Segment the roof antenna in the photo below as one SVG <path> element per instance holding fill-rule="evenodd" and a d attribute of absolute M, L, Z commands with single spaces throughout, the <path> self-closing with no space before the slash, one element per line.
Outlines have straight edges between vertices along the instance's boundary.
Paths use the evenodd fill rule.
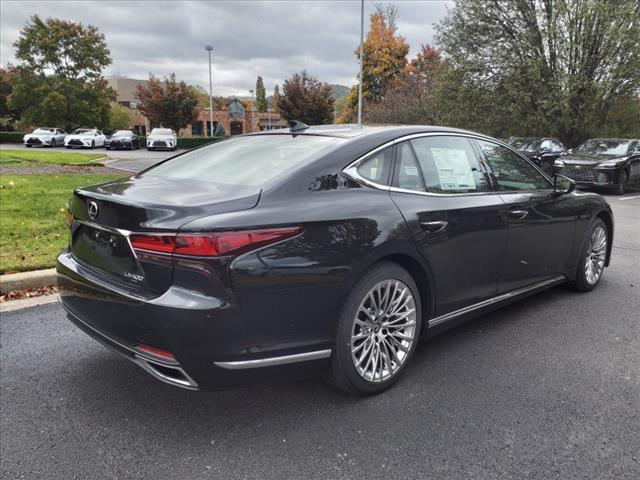
<path fill-rule="evenodd" d="M 290 131 L 292 132 L 296 132 L 305 130 L 309 128 L 309 125 L 306 124 L 300 121 L 294 120 L 290 120 L 288 123 L 290 127 Z"/>

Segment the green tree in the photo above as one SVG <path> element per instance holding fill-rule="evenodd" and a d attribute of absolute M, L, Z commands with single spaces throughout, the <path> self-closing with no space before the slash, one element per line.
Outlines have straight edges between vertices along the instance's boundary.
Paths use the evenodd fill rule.
<path fill-rule="evenodd" d="M 133 115 L 130 109 L 115 102 L 113 102 L 110 109 L 108 130 L 112 131 L 129 129 L 132 125 L 132 119 Z"/>
<path fill-rule="evenodd" d="M 477 0 L 471 2 L 459 1 L 438 28 L 437 38 L 448 62 L 441 107 L 450 122 L 465 116 L 489 133 L 502 136 L 512 134 L 543 135 L 558 135 L 566 144 L 574 145 L 589 137 L 601 127 L 612 107 L 620 97 L 639 95 L 640 86 L 640 2 L 633 0 L 610 1 L 606 0 L 517 0 Z"/>
<path fill-rule="evenodd" d="M 329 84 L 321 82 L 317 79 L 309 75 L 306 71 L 302 71 L 293 75 L 290 79 L 285 80 L 283 87 L 283 96 L 280 102 L 280 110 L 281 114 L 285 119 L 292 120 L 298 120 L 310 125 L 315 124 L 324 124 L 333 122 L 333 113 L 334 101 L 331 95 L 331 88 Z"/>
<path fill-rule="evenodd" d="M 158 124 L 172 129 L 177 133 L 193 121 L 198 103 L 198 97 L 195 91 L 183 81 L 177 82 L 174 72 L 162 81 L 151 74 L 146 85 L 137 85 L 136 96 L 140 102 L 138 108 L 149 120 L 153 124 Z"/>
<path fill-rule="evenodd" d="M 272 102 L 272 106 L 273 112 L 279 114 L 280 112 L 280 104 L 281 98 L 279 88 L 280 87 L 276 84 L 274 88 L 273 98 Z"/>
<path fill-rule="evenodd" d="M 51 18 L 44 21 L 35 14 L 21 31 L 18 39 L 14 44 L 16 51 L 15 55 L 19 62 L 15 74 L 12 92 L 9 98 L 9 107 L 21 112 L 22 124 L 61 126 L 70 129 L 82 125 L 104 127 L 108 125 L 110 106 L 115 94 L 102 76 L 102 70 L 111 63 L 110 54 L 103 35 L 94 26 Z"/>
<path fill-rule="evenodd" d="M 258 76 L 256 83 L 256 107 L 258 112 L 266 112 L 268 107 L 266 96 L 266 92 L 263 80 L 261 76 Z"/>

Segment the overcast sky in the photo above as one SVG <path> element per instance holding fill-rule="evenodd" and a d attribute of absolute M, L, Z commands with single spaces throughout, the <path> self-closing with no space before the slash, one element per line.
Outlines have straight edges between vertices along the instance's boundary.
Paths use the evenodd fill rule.
<path fill-rule="evenodd" d="M 1 63 L 15 62 L 13 44 L 31 15 L 37 14 L 45 18 L 51 16 L 95 25 L 106 37 L 113 61 L 104 75 L 119 75 L 144 79 L 151 72 L 160 77 L 175 72 L 178 79 L 208 88 L 207 43 L 214 46 L 213 95 L 249 95 L 258 74 L 264 78 L 268 95 L 276 83 L 280 84 L 293 73 L 305 69 L 323 81 L 350 86 L 354 84 L 358 66 L 354 51 L 359 41 L 360 1 L 229 1 L 127 1 L 22 1 L 1 0 L 0 5 Z M 434 24 L 444 17 L 451 2 L 440 0 L 424 1 L 396 1 L 399 11 L 399 31 L 411 46 L 411 56 L 415 55 L 421 43 L 433 43 Z M 374 11 L 374 2 L 367 0 L 365 4 L 365 36 L 368 26 L 368 15 Z"/>

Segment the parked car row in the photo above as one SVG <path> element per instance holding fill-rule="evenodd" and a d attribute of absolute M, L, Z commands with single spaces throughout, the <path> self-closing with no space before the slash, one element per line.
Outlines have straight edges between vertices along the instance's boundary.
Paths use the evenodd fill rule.
<path fill-rule="evenodd" d="M 549 175 L 560 174 L 570 178 L 580 187 L 600 187 L 610 189 L 617 194 L 624 194 L 629 184 L 640 182 L 640 139 L 622 139 L 616 138 L 590 139 L 573 149 L 566 149 L 560 141 L 554 138 L 513 137 L 508 140 L 508 144 L 531 160 Z"/>
<path fill-rule="evenodd" d="M 107 137 L 103 132 L 95 128 L 78 128 L 68 135 L 63 129 L 48 127 L 40 127 L 23 137 L 23 142 L 26 147 L 40 146 L 47 147 L 65 146 L 67 148 L 91 148 L 104 147 L 108 149 L 140 149 L 140 139 L 135 133 L 129 130 L 119 130 Z M 147 137 L 146 146 L 148 150 L 177 150 L 177 136 L 171 129 L 163 128 L 154 128 Z"/>

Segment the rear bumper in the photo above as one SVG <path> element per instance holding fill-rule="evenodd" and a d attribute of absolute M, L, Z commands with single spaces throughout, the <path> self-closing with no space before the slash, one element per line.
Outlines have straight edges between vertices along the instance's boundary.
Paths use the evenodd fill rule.
<path fill-rule="evenodd" d="M 80 263 L 66 250 L 58 258 L 57 266 L 60 301 L 71 321 L 89 335 L 133 361 L 159 380 L 187 389 L 210 390 L 266 381 L 310 377 L 321 373 L 329 366 L 330 348 L 326 343 L 307 345 L 274 342 L 257 349 L 246 327 L 246 323 L 232 296 L 223 298 L 205 297 L 202 293 L 174 285 L 160 296 L 150 297 L 116 284 Z M 136 348 L 139 343 L 170 352 L 175 356 L 175 362 L 149 355 Z"/>

